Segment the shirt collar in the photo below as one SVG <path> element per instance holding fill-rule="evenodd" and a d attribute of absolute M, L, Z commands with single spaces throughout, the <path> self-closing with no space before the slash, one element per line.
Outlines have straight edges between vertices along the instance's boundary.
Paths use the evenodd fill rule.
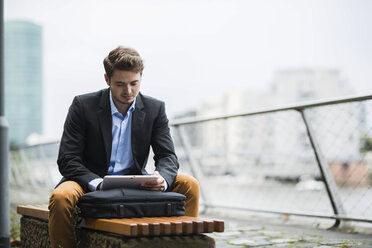
<path fill-rule="evenodd" d="M 112 96 L 111 90 L 109 91 L 110 95 L 110 101 L 111 111 L 111 115 L 113 115 L 117 113 L 121 114 L 117 109 L 113 101 Z M 129 106 L 128 112 L 131 113 L 135 110 L 136 97 L 135 97 L 133 102 L 130 107 Z"/>

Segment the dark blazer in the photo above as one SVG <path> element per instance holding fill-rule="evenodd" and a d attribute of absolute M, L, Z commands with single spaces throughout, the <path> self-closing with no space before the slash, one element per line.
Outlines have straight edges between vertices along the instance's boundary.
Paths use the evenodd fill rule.
<path fill-rule="evenodd" d="M 67 180 L 72 180 L 78 182 L 86 191 L 88 184 L 92 179 L 105 176 L 107 172 L 110 161 L 112 141 L 112 120 L 109 95 L 109 88 L 96 92 L 78 96 L 75 97 L 68 113 L 64 126 L 64 130 L 60 145 L 58 158 L 57 162 L 61 173 L 64 177 L 61 182 Z M 154 153 L 155 167 L 170 186 L 177 174 L 179 166 L 170 134 L 164 103 L 148 96 L 144 96 L 140 92 L 136 98 L 135 109 L 132 114 L 131 139 L 132 150 L 135 168 L 131 174 L 147 174 L 145 168 L 148 158 L 150 146 L 151 145 Z"/>

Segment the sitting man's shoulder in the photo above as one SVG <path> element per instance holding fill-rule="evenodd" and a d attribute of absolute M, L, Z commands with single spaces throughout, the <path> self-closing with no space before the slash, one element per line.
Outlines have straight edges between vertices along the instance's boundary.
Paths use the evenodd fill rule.
<path fill-rule="evenodd" d="M 139 95 L 144 103 L 147 104 L 156 104 L 160 105 L 160 104 L 164 103 L 164 102 L 151 96 L 145 95 L 144 95 L 141 93 L 139 93 Z"/>
<path fill-rule="evenodd" d="M 145 95 L 144 95 L 141 93 L 140 93 L 137 95 L 141 98 L 142 104 L 143 102 L 144 107 L 156 108 L 160 108 L 162 104 L 163 106 L 164 104 L 165 103 L 161 100 L 155 98 L 151 96 Z"/>
<path fill-rule="evenodd" d="M 93 99 L 99 98 L 105 94 L 109 95 L 109 88 L 105 88 L 107 89 L 103 89 L 98 91 L 82 94 L 76 96 L 76 98 L 77 98 L 82 101 Z"/>

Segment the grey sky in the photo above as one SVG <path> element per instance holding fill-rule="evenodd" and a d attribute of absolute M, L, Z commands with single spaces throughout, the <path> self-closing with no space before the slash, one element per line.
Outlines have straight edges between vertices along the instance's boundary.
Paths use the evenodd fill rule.
<path fill-rule="evenodd" d="M 59 136 L 61 132 L 66 113 L 74 95 L 80 94 L 100 89 L 105 86 L 102 61 L 109 51 L 119 45 L 129 46 L 137 49 L 145 59 L 145 69 L 141 92 L 165 100 L 169 116 L 179 113 L 197 106 L 201 101 L 209 96 L 218 95 L 227 90 L 234 88 L 258 90 L 269 87 L 274 71 L 281 68 L 315 67 L 340 69 L 357 94 L 372 94 L 372 1 L 366 0 L 335 1 L 325 0 L 313 1 L 290 0 L 283 1 L 239 0 L 213 1 L 209 0 L 193 1 L 182 0 L 178 1 L 164 0 L 157 1 L 143 0 L 130 1 L 116 0 L 99 1 L 95 0 L 64 1 L 36 0 L 5 0 L 5 20 L 27 19 L 43 26 L 44 57 L 45 115 L 44 127 L 46 135 Z"/>

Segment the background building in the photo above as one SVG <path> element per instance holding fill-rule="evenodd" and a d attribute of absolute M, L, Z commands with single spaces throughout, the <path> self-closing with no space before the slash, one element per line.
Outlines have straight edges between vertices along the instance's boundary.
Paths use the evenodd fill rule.
<path fill-rule="evenodd" d="M 5 32 L 4 36 L 5 66 L 5 76 L 4 80 L 5 84 L 5 114 L 9 124 L 9 139 L 12 145 L 16 145 L 24 142 L 31 133 L 42 133 L 43 102 L 42 71 L 42 30 L 41 26 L 27 21 L 6 21 L 4 28 Z"/>
<path fill-rule="evenodd" d="M 296 176 L 302 173 L 314 174 L 314 156 L 301 115 L 296 111 L 292 110 L 284 112 L 236 118 L 205 123 L 198 135 L 201 139 L 199 150 L 203 151 L 200 160 L 204 166 L 219 167 L 210 169 L 210 171 L 221 171 L 243 173 L 245 169 L 252 174 L 252 168 L 260 167 L 259 174 L 264 175 L 291 175 Z M 243 112 L 268 106 L 280 106 L 313 100 L 327 99 L 354 94 L 339 70 L 316 68 L 293 69 L 279 70 L 274 75 L 271 87 L 263 92 L 255 92 L 244 90 L 232 90 L 219 97 L 209 98 L 197 111 L 198 115 L 205 116 Z M 338 163 L 347 164 L 360 161 L 360 138 L 365 130 L 363 126 L 363 108 L 362 103 L 349 104 L 314 108 L 306 110 L 311 122 L 312 126 L 329 163 Z M 260 178 L 256 175 L 251 175 L 255 178 Z"/>
<path fill-rule="evenodd" d="M 322 149 L 327 155 L 327 159 L 330 163 L 335 162 L 347 163 L 360 160 L 359 148 L 361 135 L 365 130 L 363 127 L 363 108 L 362 103 L 351 103 L 339 105 L 308 109 L 307 112 Z M 275 73 L 270 95 L 272 96 L 275 104 L 279 104 L 310 101 L 323 99 L 324 100 L 339 97 L 351 96 L 354 92 L 338 69 L 304 68 L 300 69 L 294 69 L 280 70 Z M 280 141 L 284 138 L 279 126 L 276 127 L 273 133 L 277 150 L 292 152 L 296 154 L 302 154 L 312 158 L 309 147 L 310 143 L 303 140 L 308 138 L 304 125 L 299 121 L 297 125 L 296 135 L 291 136 L 292 138 L 291 142 L 295 149 L 291 151 L 288 150 L 288 145 L 284 146 Z M 341 151 L 344 146 L 345 151 Z"/>

